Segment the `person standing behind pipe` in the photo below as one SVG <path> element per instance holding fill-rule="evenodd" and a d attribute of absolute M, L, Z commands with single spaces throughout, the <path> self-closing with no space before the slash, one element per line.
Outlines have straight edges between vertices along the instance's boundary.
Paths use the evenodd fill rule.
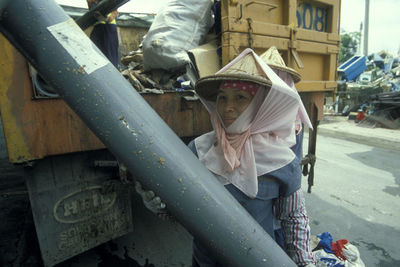
<path fill-rule="evenodd" d="M 98 20 L 95 24 L 93 29 L 90 35 L 90 38 L 92 41 L 118 70 L 118 47 L 119 45 L 117 27 L 116 22 L 116 18 L 118 15 L 118 11 L 114 10 L 105 17 L 100 14 L 96 14 L 96 19 Z M 87 0 L 87 2 L 89 9 L 93 9 L 101 0 Z"/>
<path fill-rule="evenodd" d="M 234 60 L 214 75 L 201 78 L 196 84 L 195 89 L 201 100 L 210 114 L 214 131 L 204 134 L 190 142 L 188 146 L 199 159 L 213 174 L 275 241 L 279 240 L 275 233 L 277 220 L 281 221 L 284 240 L 284 250 L 298 266 L 315 267 L 315 260 L 311 251 L 309 219 L 306 211 L 303 193 L 301 189 L 301 158 L 295 154 L 296 137 L 295 122 L 298 114 L 304 115 L 300 95 L 279 78 L 267 64 L 250 49 L 246 49 Z M 195 239 L 193 243 L 192 267 L 223 267 L 205 245 Z M 141 196 L 146 207 L 160 217 L 165 216 L 167 206 L 151 191 L 145 191 L 137 181 L 136 190 Z M 302 117 L 301 122 L 307 122 L 308 117 Z"/>
<path fill-rule="evenodd" d="M 250 49 L 246 49 L 235 59 L 214 75 L 202 78 L 196 82 L 195 90 L 210 114 L 214 131 L 205 134 L 192 141 L 189 146 L 202 162 L 216 177 L 273 239 L 277 240 L 275 235 L 276 219 L 281 220 L 284 239 L 284 248 L 286 252 L 298 266 L 314 266 L 315 262 L 310 245 L 310 229 L 301 186 L 301 160 L 291 149 L 296 143 L 295 122 L 302 104 L 299 94 L 282 81 L 268 65 Z M 193 266 L 221 266 L 201 243 L 194 240 Z"/>
<path fill-rule="evenodd" d="M 295 84 L 301 81 L 301 75 L 295 70 L 289 67 L 287 67 L 277 48 L 272 45 L 267 51 L 260 55 L 260 57 L 279 77 L 283 81 L 294 91 L 297 92 Z M 303 143 L 303 125 L 306 125 L 308 128 L 313 129 L 313 127 L 303 103 L 301 102 L 296 118 L 295 124 L 296 138 L 296 144 L 290 148 L 296 155 L 296 156 L 301 163 L 303 156 L 302 141 Z M 290 226 L 284 222 L 286 221 L 282 221 L 277 224 L 278 229 L 274 231 L 277 238 L 277 242 L 287 251 L 286 247 L 290 246 L 294 243 L 301 244 L 302 240 L 290 240 L 290 238 L 284 238 L 282 228 Z M 311 255 L 311 251 L 306 247 L 306 249 L 298 250 L 292 250 L 293 255 L 290 257 L 305 258 L 309 258 Z M 285 211 L 278 208 L 275 209 L 282 212 L 278 214 L 278 218 L 283 216 Z M 281 205 L 281 201 L 277 201 L 274 205 Z"/>

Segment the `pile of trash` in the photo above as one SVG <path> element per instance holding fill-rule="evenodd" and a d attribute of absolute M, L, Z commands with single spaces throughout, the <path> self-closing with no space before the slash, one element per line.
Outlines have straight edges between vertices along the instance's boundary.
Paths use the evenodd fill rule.
<path fill-rule="evenodd" d="M 199 69 L 201 66 L 196 65 L 196 58 L 198 54 L 204 52 L 204 45 L 214 44 L 211 49 L 205 51 L 214 51 L 216 57 L 217 46 L 215 41 L 217 37 L 212 31 L 214 26 L 215 6 L 211 1 L 205 1 L 190 0 L 181 2 L 171 1 L 165 2 L 158 12 L 148 32 L 144 37 L 142 42 L 137 50 L 131 52 L 120 60 L 125 67 L 121 72 L 124 77 L 131 83 L 136 90 L 142 93 L 152 93 L 161 94 L 168 91 L 188 92 L 193 91 L 194 84 L 199 77 Z M 220 68 L 218 60 L 212 70 Z"/>
<path fill-rule="evenodd" d="M 400 91 L 394 91 L 396 92 L 391 92 L 376 94 L 370 96 L 370 104 L 373 108 L 368 115 L 359 120 L 359 125 L 370 127 L 383 127 L 391 129 L 400 129 Z"/>
<path fill-rule="evenodd" d="M 365 267 L 365 265 L 361 259 L 359 251 L 357 247 L 350 243 L 347 239 L 343 239 L 335 241 L 334 242 L 330 232 L 325 232 L 321 234 L 316 236 L 312 236 L 312 242 L 313 254 L 317 262 L 316 266 L 321 267 L 335 266 L 336 267 Z"/>
<path fill-rule="evenodd" d="M 381 51 L 381 52 L 372 54 L 367 57 L 358 55 L 354 56 L 339 66 L 338 71 L 339 78 L 337 98 L 327 105 L 325 112 L 330 114 L 348 116 L 361 126 L 370 127 L 383 127 L 393 129 L 400 128 L 400 117 L 399 102 L 398 98 L 400 90 L 400 56 L 394 56 L 387 52 Z"/>
<path fill-rule="evenodd" d="M 193 79 L 186 73 L 188 73 L 187 69 L 171 71 L 160 69 L 154 69 L 146 70 L 144 66 L 143 56 L 143 52 L 140 47 L 138 50 L 130 52 L 129 54 L 121 59 L 121 63 L 125 65 L 125 68 L 121 70 L 121 74 L 127 79 L 138 92 L 143 93 L 163 94 L 165 92 L 171 92 L 193 91 L 194 83 Z"/>

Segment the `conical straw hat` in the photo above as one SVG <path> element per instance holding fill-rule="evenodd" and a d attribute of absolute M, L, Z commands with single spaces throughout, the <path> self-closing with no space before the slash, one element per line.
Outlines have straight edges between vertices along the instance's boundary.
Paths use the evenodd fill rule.
<path fill-rule="evenodd" d="M 269 66 L 273 69 L 279 70 L 282 71 L 289 73 L 292 77 L 295 83 L 299 82 L 301 79 L 301 75 L 295 70 L 291 68 L 287 67 L 283 59 L 280 55 L 276 47 L 272 46 L 265 52 L 261 55 L 260 56 L 263 61 Z"/>
<path fill-rule="evenodd" d="M 195 91 L 202 97 L 208 100 L 215 100 L 216 94 L 217 96 L 219 86 L 222 81 L 232 80 L 239 81 L 252 82 L 269 88 L 273 85 L 269 79 L 257 63 L 252 53 L 249 53 L 242 58 L 223 72 L 219 72 L 215 74 L 210 76 L 206 76 L 202 78 L 197 81 L 195 87 Z"/>

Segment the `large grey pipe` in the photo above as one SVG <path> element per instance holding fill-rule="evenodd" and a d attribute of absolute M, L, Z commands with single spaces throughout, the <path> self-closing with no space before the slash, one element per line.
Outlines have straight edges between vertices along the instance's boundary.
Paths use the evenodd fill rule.
<path fill-rule="evenodd" d="M 225 266 L 296 266 L 291 260 L 201 163 L 167 125 L 114 67 L 105 58 L 73 21 L 55 2 L 38 0 L 14 0 L 6 2 L 1 1 L 0 30 L 23 54 L 47 81 L 53 86 L 69 105 L 117 158 L 126 164 L 129 170 L 136 175 L 145 186 L 153 190 L 165 201 L 170 212 L 201 242 L 207 246 Z"/>

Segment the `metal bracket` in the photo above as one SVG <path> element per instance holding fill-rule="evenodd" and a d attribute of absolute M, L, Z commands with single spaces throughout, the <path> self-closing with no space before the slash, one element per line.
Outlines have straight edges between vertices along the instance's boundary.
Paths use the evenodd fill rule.
<path fill-rule="evenodd" d="M 247 7 L 254 4 L 263 5 L 269 7 L 268 12 L 269 12 L 274 9 L 278 7 L 277 5 L 272 4 L 259 1 L 252 1 L 250 2 L 245 4 L 246 8 Z"/>
<path fill-rule="evenodd" d="M 242 4 L 240 4 L 239 7 L 239 14 L 235 20 L 235 22 L 237 22 L 241 20 L 243 16 L 243 11 Z"/>
<path fill-rule="evenodd" d="M 238 3 L 238 1 L 236 0 L 230 0 L 230 3 L 228 4 L 236 6 Z"/>
<path fill-rule="evenodd" d="M 297 65 L 301 70 L 302 68 L 303 70 L 304 66 L 297 52 L 297 42 L 296 38 L 297 28 L 294 26 L 290 26 L 290 38 L 289 47 L 291 54 L 293 57 Z"/>
<path fill-rule="evenodd" d="M 252 1 L 245 4 L 245 8 L 246 8 L 251 5 L 261 5 L 269 7 L 267 11 L 269 12 L 272 10 L 277 8 L 279 6 L 259 1 Z M 243 18 L 243 6 L 241 3 L 239 6 L 239 15 L 235 20 L 235 22 L 237 22 Z M 238 2 L 236 1 L 231 0 L 230 4 L 236 6 L 238 5 Z M 249 19 L 248 17 L 247 19 Z"/>

